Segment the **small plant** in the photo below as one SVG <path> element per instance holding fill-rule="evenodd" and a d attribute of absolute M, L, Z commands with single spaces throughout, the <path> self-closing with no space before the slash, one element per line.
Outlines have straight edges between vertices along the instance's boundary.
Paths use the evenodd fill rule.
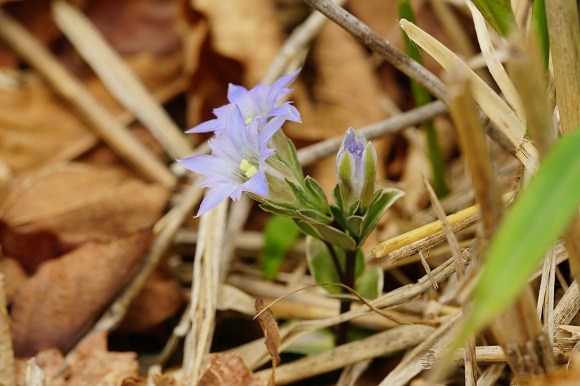
<path fill-rule="evenodd" d="M 351 128 L 347 130 L 337 155 L 336 163 L 338 180 L 332 194 L 334 202 L 330 204 L 319 183 L 309 176 L 305 177 L 297 159 L 294 145 L 280 129 L 286 120 L 301 122 L 300 115 L 290 102 L 279 103 L 291 90 L 285 87 L 298 75 L 298 71 L 280 78 L 271 87 L 260 83 L 251 90 L 235 85 L 229 85 L 228 96 L 229 104 L 213 110 L 216 118 L 194 127 L 190 132 L 214 132 L 215 137 L 208 142 L 213 154 L 197 155 L 178 161 L 188 169 L 206 177 L 198 186 L 210 188 L 196 216 L 200 216 L 210 210 L 228 197 L 237 201 L 245 191 L 266 211 L 293 219 L 301 231 L 307 235 L 307 251 L 311 272 L 318 283 L 338 281 L 368 297 L 377 297 L 382 286 L 382 270 L 374 269 L 365 273 L 365 264 L 361 247 L 385 212 L 404 193 L 396 189 L 376 189 L 375 182 L 377 156 L 373 145 Z M 351 299 L 342 299 L 341 312 L 349 311 Z M 338 287 L 328 287 L 330 293 L 340 291 Z"/>

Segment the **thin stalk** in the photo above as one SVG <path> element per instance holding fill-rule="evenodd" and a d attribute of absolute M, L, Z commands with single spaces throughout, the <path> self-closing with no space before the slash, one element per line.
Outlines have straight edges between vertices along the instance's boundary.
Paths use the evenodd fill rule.
<path fill-rule="evenodd" d="M 343 283 L 350 288 L 354 288 L 355 266 L 357 253 L 357 249 L 352 251 L 345 251 L 346 258 L 345 261 L 345 273 Z M 346 343 L 347 334 L 348 328 L 348 321 L 339 325 L 338 326 L 336 338 L 336 344 L 339 345 Z M 348 299 L 343 299 L 345 300 L 341 300 L 340 309 L 340 313 L 343 314 L 349 311 L 351 306 L 352 300 Z"/>

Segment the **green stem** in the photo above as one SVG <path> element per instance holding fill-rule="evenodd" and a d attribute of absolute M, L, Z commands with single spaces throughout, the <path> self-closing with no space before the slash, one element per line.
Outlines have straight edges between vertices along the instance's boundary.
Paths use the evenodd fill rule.
<path fill-rule="evenodd" d="M 350 288 L 354 288 L 355 266 L 356 262 L 357 250 L 352 251 L 346 251 L 345 272 L 343 283 Z M 348 321 L 339 325 L 338 328 L 336 338 L 336 344 L 339 345 L 346 343 L 347 334 L 348 328 Z M 341 300 L 340 309 L 341 314 L 345 313 L 349 311 L 351 306 L 352 300 L 348 299 L 344 299 L 346 300 Z"/>

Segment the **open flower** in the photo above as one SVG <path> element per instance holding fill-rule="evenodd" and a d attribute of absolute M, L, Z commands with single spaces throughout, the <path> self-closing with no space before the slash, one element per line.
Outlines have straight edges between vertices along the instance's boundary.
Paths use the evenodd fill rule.
<path fill-rule="evenodd" d="M 243 118 L 243 122 L 247 124 L 255 120 L 259 121 L 259 124 L 265 122 L 268 118 L 281 116 L 285 116 L 288 121 L 301 122 L 300 114 L 295 107 L 291 105 L 291 102 L 285 102 L 279 105 L 278 102 L 292 90 L 284 87 L 289 83 L 297 76 L 300 70 L 298 70 L 290 74 L 284 76 L 279 79 L 270 86 L 260 83 L 253 88 L 249 90 L 242 86 L 229 84 L 227 97 L 230 104 L 212 110 L 216 118 L 202 123 L 187 131 L 187 133 L 215 132 L 217 136 L 221 135 L 225 129 L 229 107 L 233 104 L 237 105 L 241 112 Z"/>
<path fill-rule="evenodd" d="M 212 150 L 212 155 L 196 155 L 178 161 L 191 171 L 205 175 L 205 179 L 198 186 L 210 188 L 202 203 L 197 216 L 201 215 L 217 205 L 228 197 L 235 201 L 239 200 L 243 191 L 249 192 L 262 197 L 268 196 L 269 190 L 266 175 L 266 160 L 275 154 L 275 150 L 267 147 L 268 143 L 287 118 L 283 116 L 276 117 L 262 124 L 257 120 L 246 125 L 240 109 L 235 105 L 230 105 L 224 117 L 225 125 L 224 131 L 225 135 L 211 139 L 208 144 Z"/>
<path fill-rule="evenodd" d="M 376 163 L 377 155 L 372 143 L 368 142 L 362 133 L 358 135 L 352 128 L 348 128 L 338 153 L 336 162 L 338 175 L 339 179 L 338 183 L 342 199 L 345 209 L 358 200 L 360 200 L 362 209 L 367 209 L 372 200 L 375 189 L 375 185 Z"/>

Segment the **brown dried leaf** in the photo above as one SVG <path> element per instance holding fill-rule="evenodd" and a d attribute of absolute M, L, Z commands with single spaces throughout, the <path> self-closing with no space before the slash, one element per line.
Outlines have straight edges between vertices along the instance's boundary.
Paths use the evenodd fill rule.
<path fill-rule="evenodd" d="M 50 260 L 41 265 L 36 272 L 21 288 L 14 300 L 11 314 L 12 318 L 12 331 L 16 356 L 35 355 L 38 351 L 55 346 L 65 353 L 89 329 L 106 307 L 136 272 L 142 259 L 149 240 L 150 231 L 144 230 L 128 236 L 103 243 L 90 242 L 57 259 Z"/>
<path fill-rule="evenodd" d="M 10 194 L 0 208 L 2 219 L 0 223 L 0 240 L 5 254 L 16 257 L 27 270 L 33 270 L 41 261 L 58 256 L 88 241 L 107 241 L 150 228 L 159 217 L 167 199 L 168 190 L 160 186 L 141 182 L 116 171 L 104 170 L 81 164 L 71 164 L 34 174 L 15 180 Z"/>
<path fill-rule="evenodd" d="M 120 380 L 130 377 L 137 377 L 138 373 L 138 365 L 136 354 L 132 352 L 109 352 L 107 348 L 107 337 L 105 333 L 97 333 L 85 340 L 79 347 L 73 356 L 70 362 L 70 374 L 68 380 L 68 385 L 89 385 L 102 386 L 117 385 Z"/>
<path fill-rule="evenodd" d="M 121 379 L 137 378 L 138 365 L 135 353 L 129 352 L 124 353 L 108 352 L 105 333 L 100 333 L 90 337 L 80 344 L 76 352 L 68 363 L 65 363 L 63 356 L 58 350 L 54 349 L 43 350 L 36 355 L 36 362 L 45 374 L 46 386 L 67 386 L 79 385 L 106 386 L 117 385 Z M 24 370 L 29 357 L 17 360 L 18 385 L 24 385 Z"/>
<path fill-rule="evenodd" d="M 255 305 L 256 312 L 259 314 L 258 317 L 260 325 L 265 337 L 265 342 L 268 352 L 272 359 L 272 373 L 269 382 L 270 386 L 275 386 L 275 373 L 277 364 L 279 364 L 281 360 L 279 353 L 279 348 L 281 344 L 281 339 L 279 329 L 273 313 L 270 308 L 269 308 L 262 312 L 264 309 L 264 304 L 262 298 L 256 298 Z"/>
<path fill-rule="evenodd" d="M 20 87 L 13 90 L 0 89 L 0 162 L 5 163 L 15 174 L 52 163 L 65 158 L 68 150 L 85 141 L 91 141 L 94 137 L 79 118 L 73 114 L 71 110 L 48 89 L 45 83 L 33 75 L 25 75 L 20 80 Z"/>
<path fill-rule="evenodd" d="M 187 71 L 193 75 L 192 86 L 189 95 L 189 123 L 193 125 L 211 117 L 211 110 L 225 103 L 228 82 L 245 85 L 251 88 L 260 81 L 281 46 L 282 40 L 282 31 L 277 18 L 274 1 L 252 0 L 239 1 L 221 0 L 199 0 L 192 3 L 190 44 L 187 48 L 186 57 L 191 59 Z"/>
<path fill-rule="evenodd" d="M 28 276 L 21 266 L 15 259 L 5 256 L 0 256 L 0 271 L 4 276 L 4 289 L 6 297 L 6 301 L 9 306 L 12 302 L 13 298 L 21 285 L 25 283 Z"/>
<path fill-rule="evenodd" d="M 176 380 L 172 375 L 168 374 L 154 374 L 152 378 L 153 378 L 153 382 L 155 386 L 185 386 L 185 383 Z"/>
<path fill-rule="evenodd" d="M 158 268 L 147 280 L 141 292 L 132 302 L 120 328 L 121 330 L 135 332 L 144 332 L 158 325 L 176 313 L 182 307 L 184 300 L 181 294 L 181 288 L 176 280 L 167 272 Z"/>
<path fill-rule="evenodd" d="M 59 350 L 54 348 L 40 351 L 35 357 L 36 364 L 42 371 L 45 376 L 45 380 L 49 380 L 46 386 L 65 386 L 66 384 L 65 378 L 68 377 L 70 369 L 67 367 L 62 354 Z M 16 360 L 15 367 L 16 371 L 17 385 L 25 385 L 25 371 L 27 363 L 30 358 L 21 358 Z"/>
<path fill-rule="evenodd" d="M 225 385 L 232 386 L 263 386 L 263 382 L 248 369 L 239 355 L 235 354 L 230 354 L 226 355 L 219 353 L 209 355 L 209 367 L 202 376 L 197 386 L 221 386 Z"/>

